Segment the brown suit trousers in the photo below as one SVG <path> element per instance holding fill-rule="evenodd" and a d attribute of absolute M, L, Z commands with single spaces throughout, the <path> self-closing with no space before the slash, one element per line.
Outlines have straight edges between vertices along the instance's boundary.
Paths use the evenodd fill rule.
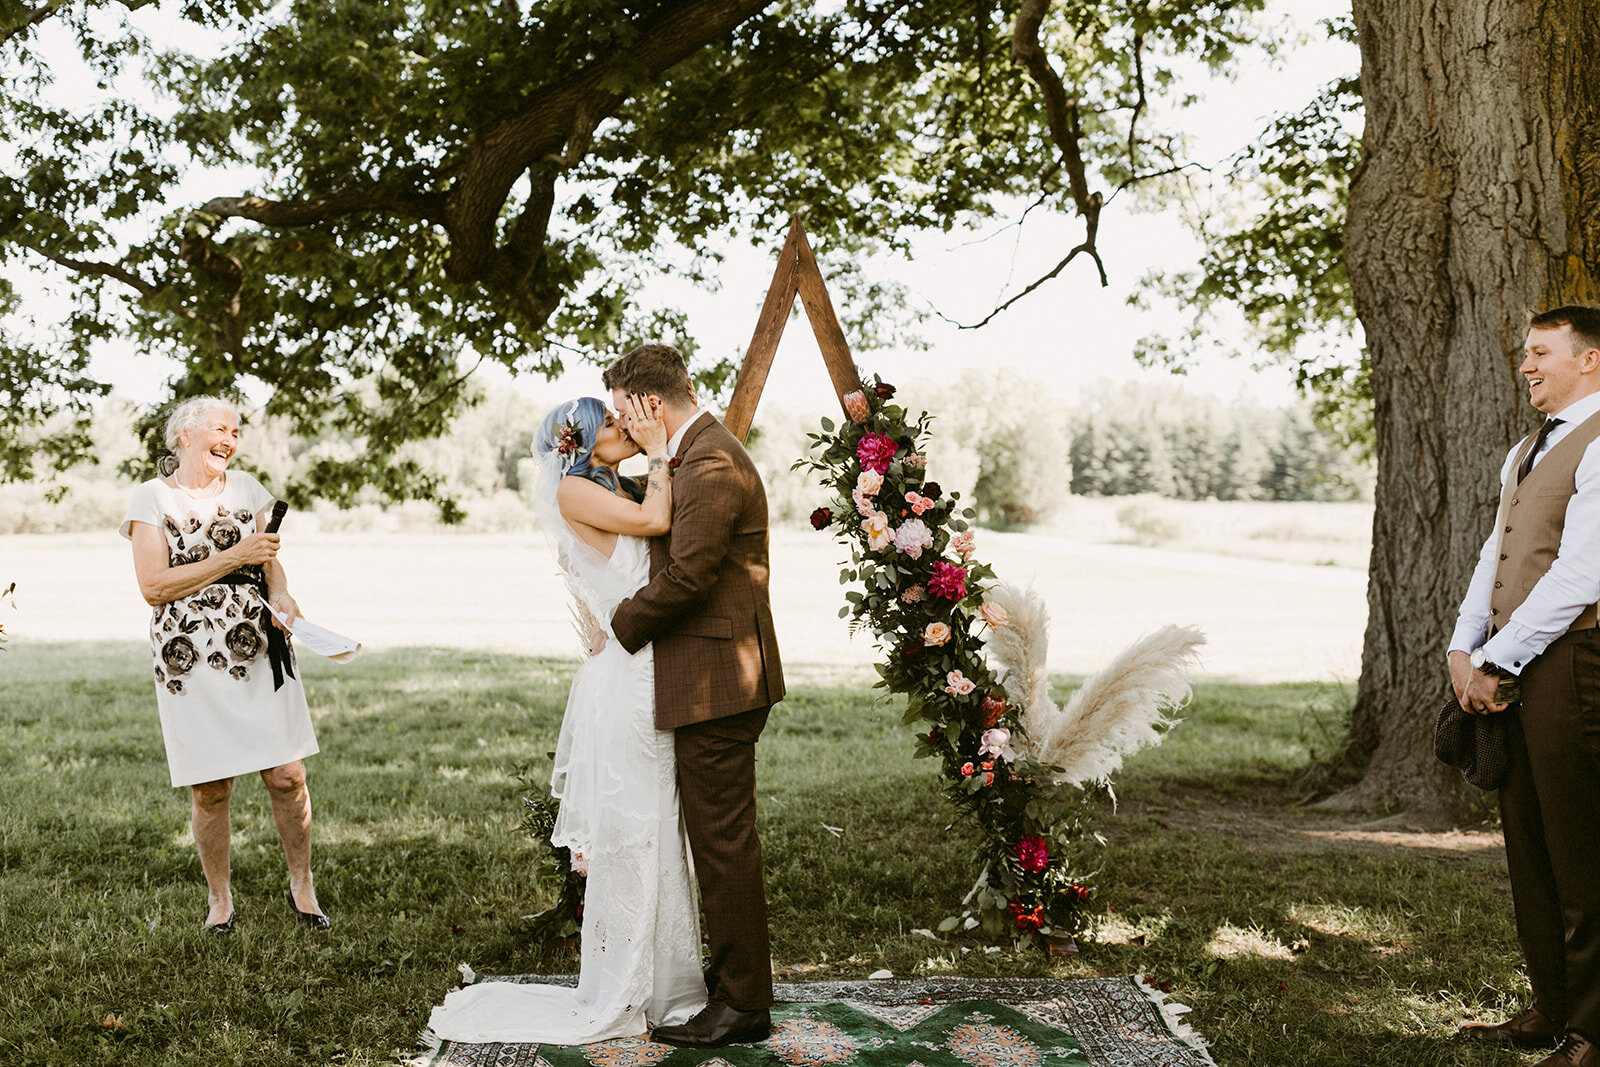
<path fill-rule="evenodd" d="M 1512 768 L 1499 796 L 1518 934 L 1537 1007 L 1549 1018 L 1600 1042 L 1600 629 L 1568 631 L 1523 670 L 1521 705 L 1508 713 Z"/>

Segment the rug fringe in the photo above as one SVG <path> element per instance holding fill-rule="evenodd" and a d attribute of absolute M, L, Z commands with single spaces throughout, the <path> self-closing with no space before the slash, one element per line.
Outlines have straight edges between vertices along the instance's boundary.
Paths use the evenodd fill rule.
<path fill-rule="evenodd" d="M 1209 1052 L 1209 1042 L 1185 1021 L 1182 1017 L 1193 1009 L 1189 1006 L 1172 1000 L 1169 995 L 1150 983 L 1143 974 L 1135 974 L 1131 980 L 1137 989 L 1158 1009 L 1174 1038 L 1195 1053 L 1209 1067 L 1218 1067 Z"/>

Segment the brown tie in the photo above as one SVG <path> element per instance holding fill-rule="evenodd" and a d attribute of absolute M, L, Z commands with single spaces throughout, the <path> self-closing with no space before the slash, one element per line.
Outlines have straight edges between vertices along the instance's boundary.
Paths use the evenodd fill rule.
<path fill-rule="evenodd" d="M 1540 453 L 1549 435 L 1555 427 L 1561 424 L 1563 420 L 1552 417 L 1546 420 L 1539 430 L 1533 445 L 1520 462 L 1517 474 L 1518 485 L 1525 478 L 1532 468 L 1536 458 Z"/>

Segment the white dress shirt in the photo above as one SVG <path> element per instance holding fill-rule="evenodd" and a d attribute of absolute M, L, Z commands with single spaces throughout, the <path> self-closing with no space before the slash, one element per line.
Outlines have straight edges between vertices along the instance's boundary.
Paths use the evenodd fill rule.
<path fill-rule="evenodd" d="M 1529 662 L 1562 635 L 1586 606 L 1600 602 L 1600 441 L 1590 444 L 1575 472 L 1576 490 L 1569 501 L 1557 556 L 1504 626 L 1485 642 L 1489 627 L 1491 591 L 1498 559 L 1499 527 L 1484 543 L 1450 643 L 1450 650 L 1470 652 L 1483 645 L 1487 660 L 1517 675 Z M 1549 433 L 1534 462 L 1535 467 L 1549 450 L 1600 409 L 1600 392 L 1578 399 L 1554 415 L 1563 421 Z M 1501 471 L 1501 487 L 1514 473 L 1519 442 L 1508 454 Z"/>
<path fill-rule="evenodd" d="M 700 416 L 702 413 L 697 407 L 670 437 L 666 446 L 668 458 L 676 456 L 683 437 L 688 429 Z"/>

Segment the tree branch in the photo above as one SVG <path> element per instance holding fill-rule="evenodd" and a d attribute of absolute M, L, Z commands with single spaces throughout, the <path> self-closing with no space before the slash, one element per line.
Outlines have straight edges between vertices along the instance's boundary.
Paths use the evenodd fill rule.
<path fill-rule="evenodd" d="M 5 45 L 51 15 L 60 8 L 66 6 L 67 0 L 46 0 L 46 2 L 29 12 L 10 26 L 0 31 L 0 45 Z"/>
<path fill-rule="evenodd" d="M 155 296 L 164 287 L 147 281 L 135 273 L 117 264 L 72 258 L 31 244 L 22 244 L 21 246 L 48 260 L 77 273 L 112 278 L 133 288 L 146 298 Z M 190 311 L 188 317 L 196 317 Z"/>
<path fill-rule="evenodd" d="M 408 194 L 400 195 L 353 189 L 310 199 L 295 201 L 276 201 L 253 195 L 214 198 L 197 208 L 199 212 L 216 216 L 243 218 L 266 225 L 289 227 L 330 221 L 352 214 L 370 211 L 379 211 L 398 216 L 433 221 L 442 220 L 445 210 L 445 197 L 435 194 Z"/>
<path fill-rule="evenodd" d="M 491 125 L 476 137 L 450 191 L 445 223 L 452 242 L 446 269 L 453 281 L 474 281 L 496 274 L 495 225 L 511 185 L 541 159 L 556 161 L 566 170 L 580 162 L 595 128 L 626 99 L 627 92 L 611 87 L 623 79 L 653 78 L 763 10 L 772 0 L 696 0 L 639 25 L 636 45 L 589 67 L 574 78 L 536 90 L 521 110 Z"/>

